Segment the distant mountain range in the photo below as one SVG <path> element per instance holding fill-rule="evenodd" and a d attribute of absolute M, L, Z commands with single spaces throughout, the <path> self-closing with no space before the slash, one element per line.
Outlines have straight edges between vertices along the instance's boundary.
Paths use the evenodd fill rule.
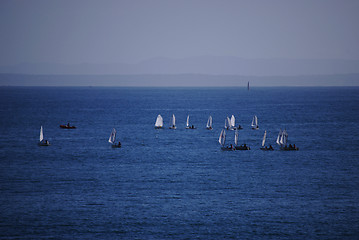
<path fill-rule="evenodd" d="M 72 75 L 111 75 L 156 74 L 195 74 L 218 75 L 266 76 L 286 76 L 309 75 L 321 75 L 348 74 L 359 73 L 359 60 L 334 60 L 312 59 L 246 59 L 235 57 L 226 57 L 205 56 L 201 57 L 195 57 L 178 59 L 164 58 L 154 58 L 134 64 L 93 64 L 87 63 L 70 65 L 64 64 L 36 63 L 26 63 L 9 66 L 0 66 L 0 73 L 31 74 L 42 74 L 55 75 L 59 74 Z"/>

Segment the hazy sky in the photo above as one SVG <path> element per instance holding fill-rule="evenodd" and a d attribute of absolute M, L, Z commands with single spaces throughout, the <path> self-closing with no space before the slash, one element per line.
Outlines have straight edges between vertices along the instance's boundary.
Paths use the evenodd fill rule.
<path fill-rule="evenodd" d="M 0 0 L 0 65 L 10 65 L 20 63 L 63 63 L 67 64 L 88 63 L 133 63 L 155 57 L 179 58 L 208 55 L 217 56 L 233 56 L 247 58 L 359 59 L 359 0 L 297 0 L 230 1 L 222 0 L 215 1 L 189 0 L 162 0 L 96 1 L 82 0 L 76 1 Z"/>

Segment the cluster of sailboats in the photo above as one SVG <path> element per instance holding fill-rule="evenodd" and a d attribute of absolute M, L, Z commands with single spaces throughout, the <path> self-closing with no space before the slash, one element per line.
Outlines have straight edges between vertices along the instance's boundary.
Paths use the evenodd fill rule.
<path fill-rule="evenodd" d="M 224 128 L 222 129 L 218 140 L 222 150 L 224 151 L 245 150 L 250 150 L 250 148 L 247 144 L 238 145 L 238 138 L 239 134 L 238 130 L 243 129 L 241 125 L 236 126 L 234 114 L 230 118 L 226 116 Z M 287 145 L 288 139 L 288 134 L 286 130 L 280 130 L 277 138 L 276 143 L 279 145 L 281 150 L 289 151 L 294 150 L 299 150 L 299 148 L 292 144 Z M 108 141 L 113 148 L 121 148 L 121 141 L 116 142 L 116 130 L 117 129 L 113 128 Z M 226 145 L 226 130 L 234 130 L 234 144 Z M 43 128 L 41 125 L 40 129 L 39 146 L 50 146 L 49 141 L 44 139 Z M 273 151 L 274 149 L 271 145 L 265 146 L 267 132 L 265 130 L 263 135 L 262 144 L 260 149 L 266 151 Z M 163 119 L 161 115 L 158 115 L 156 119 L 155 126 L 156 129 L 163 129 Z M 254 131 L 259 129 L 258 120 L 257 116 L 254 116 L 252 122 L 251 127 Z M 169 127 L 171 129 L 176 129 L 176 119 L 174 114 L 172 114 Z M 208 121 L 207 119 L 206 129 L 213 130 L 212 124 L 213 122 L 212 116 L 209 116 Z M 190 124 L 190 118 L 188 114 L 185 129 L 196 129 L 196 127 Z M 76 127 L 70 127 L 69 123 L 66 125 L 69 130 Z M 61 124 L 60 128 L 64 128 Z"/>
<path fill-rule="evenodd" d="M 243 129 L 241 125 L 236 126 L 235 122 L 235 118 L 233 114 L 230 119 L 228 116 L 225 120 L 224 128 L 228 130 L 230 130 Z M 163 119 L 162 115 L 158 115 L 155 122 L 155 127 L 156 129 L 160 129 L 164 128 Z M 174 114 L 172 114 L 172 116 L 170 120 L 169 129 L 176 129 L 176 119 Z M 252 129 L 259 129 L 257 116 L 254 116 L 251 125 Z M 213 119 L 212 121 L 212 116 L 209 116 L 208 121 L 207 119 L 206 129 L 211 130 L 213 129 L 212 125 Z M 190 118 L 188 114 L 186 122 L 186 129 L 196 129 L 195 125 L 191 125 L 189 120 Z"/>
<path fill-rule="evenodd" d="M 223 151 L 246 150 L 250 150 L 250 147 L 246 144 L 238 145 L 238 130 L 243 129 L 243 128 L 240 124 L 236 125 L 235 115 L 232 115 L 229 119 L 228 115 L 225 119 L 224 127 L 221 132 L 218 140 L 220 144 Z M 296 144 L 287 146 L 288 135 L 286 130 L 280 130 L 276 143 L 279 145 L 281 150 L 300 150 L 294 145 Z M 235 130 L 234 144 L 226 145 L 226 130 Z M 264 151 L 272 151 L 275 149 L 271 146 L 273 145 L 265 146 L 267 132 L 265 130 L 262 141 L 262 145 L 260 149 Z M 155 126 L 156 129 L 164 129 L 163 121 L 163 117 L 159 114 L 156 119 Z M 251 125 L 251 129 L 255 130 L 259 130 L 258 117 L 254 114 Z M 176 119 L 173 113 L 170 122 L 169 129 L 176 129 Z M 213 129 L 212 124 L 212 116 L 209 116 L 208 121 L 207 119 L 206 129 L 211 130 Z M 189 123 L 189 114 L 186 121 L 186 129 L 197 129 Z"/>

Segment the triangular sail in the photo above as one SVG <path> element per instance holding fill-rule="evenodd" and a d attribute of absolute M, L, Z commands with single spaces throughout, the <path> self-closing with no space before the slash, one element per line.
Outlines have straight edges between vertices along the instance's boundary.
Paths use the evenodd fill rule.
<path fill-rule="evenodd" d="M 212 118 L 213 117 L 209 116 L 206 127 L 209 128 L 213 127 L 212 126 Z"/>
<path fill-rule="evenodd" d="M 175 115 L 173 113 L 172 120 L 172 126 L 175 126 Z"/>
<path fill-rule="evenodd" d="M 252 120 L 252 124 L 251 125 L 253 128 L 257 128 L 258 127 L 258 123 L 257 116 L 255 115 Z"/>
<path fill-rule="evenodd" d="M 282 145 L 280 144 L 280 140 L 282 133 L 281 128 L 277 137 L 276 143 L 279 145 Z"/>
<path fill-rule="evenodd" d="M 155 127 L 163 127 L 163 119 L 161 115 L 158 115 L 156 120 Z"/>
<path fill-rule="evenodd" d="M 43 128 L 41 125 L 40 131 L 40 135 L 39 140 L 40 142 L 43 141 L 44 137 L 43 136 Z"/>
<path fill-rule="evenodd" d="M 225 143 L 225 139 L 226 133 L 224 129 L 223 128 L 219 137 L 219 143 L 223 146 Z"/>
<path fill-rule="evenodd" d="M 116 135 L 116 131 L 114 127 L 109 138 L 108 142 L 109 142 L 113 144 L 115 143 Z"/>
<path fill-rule="evenodd" d="M 187 116 L 186 127 L 189 127 L 189 115 Z"/>
<path fill-rule="evenodd" d="M 282 145 L 286 145 L 287 143 L 288 134 L 287 134 L 286 130 L 283 130 L 280 137 L 279 143 Z"/>
<path fill-rule="evenodd" d="M 235 140 L 234 141 L 235 145 L 238 145 L 238 130 L 236 130 L 235 133 Z"/>
<path fill-rule="evenodd" d="M 264 147 L 266 138 L 266 130 L 265 130 L 262 142 L 262 147 Z"/>
<path fill-rule="evenodd" d="M 231 127 L 234 128 L 235 126 L 235 118 L 233 114 L 231 117 Z"/>

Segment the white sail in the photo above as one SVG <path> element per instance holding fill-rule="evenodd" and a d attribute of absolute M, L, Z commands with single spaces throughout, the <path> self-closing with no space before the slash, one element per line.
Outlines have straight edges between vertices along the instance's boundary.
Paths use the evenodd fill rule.
<path fill-rule="evenodd" d="M 223 128 L 219 137 L 219 143 L 223 146 L 225 143 L 225 139 L 226 133 L 224 129 Z"/>
<path fill-rule="evenodd" d="M 42 142 L 44 138 L 43 135 L 43 127 L 41 126 L 40 130 L 40 134 L 39 141 Z"/>
<path fill-rule="evenodd" d="M 265 130 L 262 142 L 262 147 L 264 147 L 266 138 L 266 130 Z"/>
<path fill-rule="evenodd" d="M 234 141 L 235 145 L 238 145 L 238 130 L 236 130 L 235 133 L 235 140 Z"/>
<path fill-rule="evenodd" d="M 155 127 L 160 127 L 158 128 L 163 127 L 163 119 L 161 115 L 158 115 L 156 120 Z"/>
<path fill-rule="evenodd" d="M 287 143 L 287 139 L 288 133 L 287 135 L 286 130 L 282 131 L 280 139 L 280 141 L 279 141 L 281 145 L 286 145 Z"/>
<path fill-rule="evenodd" d="M 208 128 L 212 128 L 212 118 L 213 117 L 209 116 L 206 127 Z"/>
<path fill-rule="evenodd" d="M 277 137 L 276 143 L 279 145 L 280 145 L 280 140 L 282 133 L 281 128 Z"/>
<path fill-rule="evenodd" d="M 175 115 L 173 113 L 172 120 L 172 126 L 175 126 Z"/>
<path fill-rule="evenodd" d="M 230 120 L 231 124 L 231 127 L 234 128 L 235 126 L 235 119 L 234 115 L 232 115 Z"/>
<path fill-rule="evenodd" d="M 108 142 L 109 142 L 113 144 L 115 143 L 116 135 L 116 131 L 114 127 L 109 138 Z"/>
<path fill-rule="evenodd" d="M 255 115 L 252 120 L 252 125 L 251 123 L 252 128 L 258 128 L 258 123 L 257 116 Z"/>
<path fill-rule="evenodd" d="M 175 116 L 173 113 L 172 118 L 170 122 L 170 127 L 168 128 L 172 129 L 176 129 L 175 122 Z"/>
<path fill-rule="evenodd" d="M 186 127 L 189 127 L 189 115 L 187 116 Z"/>
<path fill-rule="evenodd" d="M 229 117 L 227 117 L 225 121 L 225 127 L 226 129 L 231 127 L 231 121 Z"/>

